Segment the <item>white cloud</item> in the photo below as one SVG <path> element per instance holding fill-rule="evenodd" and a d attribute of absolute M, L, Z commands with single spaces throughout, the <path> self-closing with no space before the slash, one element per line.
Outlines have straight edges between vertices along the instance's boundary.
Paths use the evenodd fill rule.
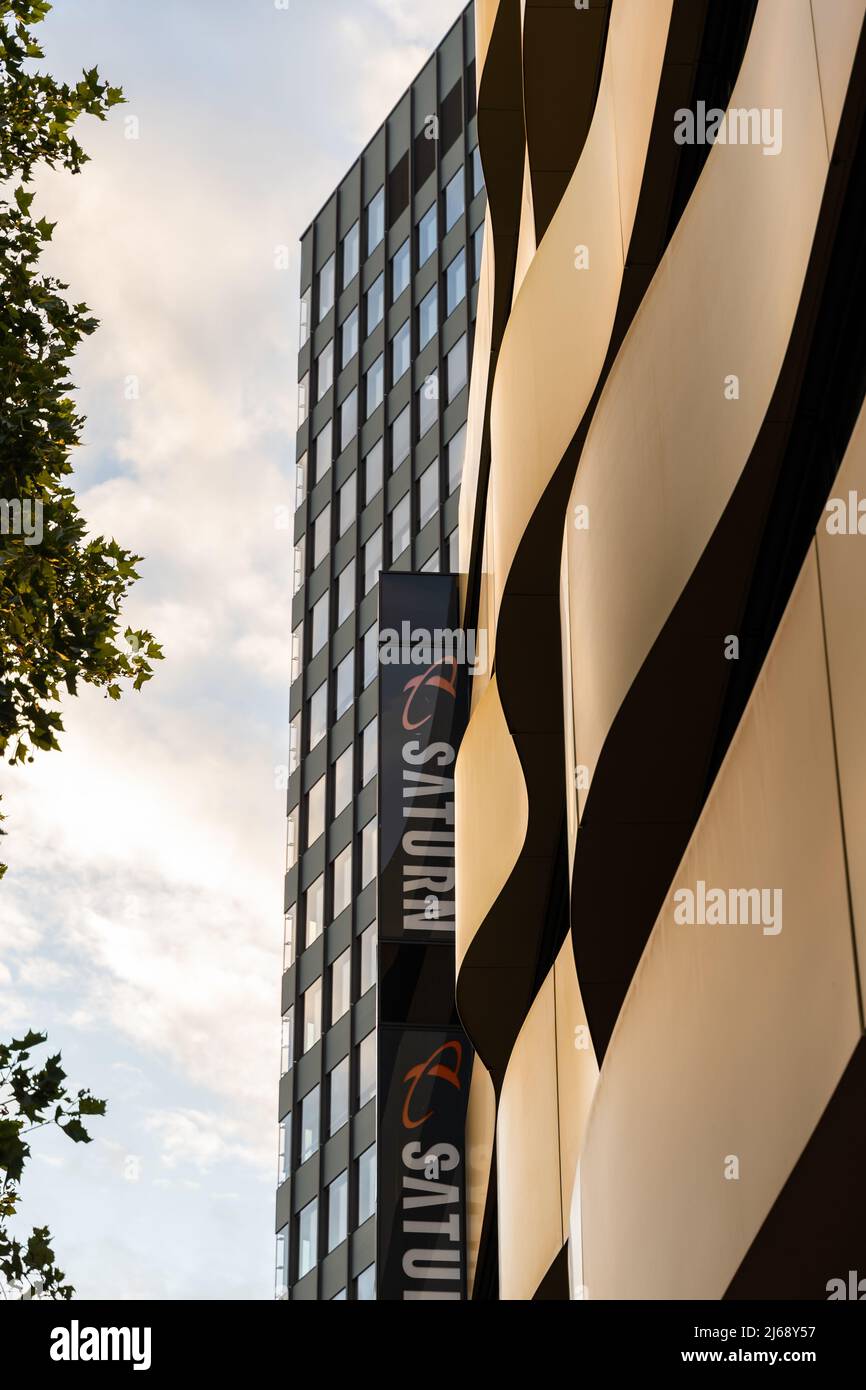
<path fill-rule="evenodd" d="M 157 1135 L 161 1146 L 161 1162 L 165 1168 L 197 1169 L 201 1173 L 206 1173 L 218 1163 L 233 1161 L 272 1171 L 275 1161 L 271 1153 L 269 1160 L 240 1138 L 241 1129 L 239 1124 L 226 1118 L 195 1110 L 175 1110 L 151 1113 L 145 1120 L 146 1128 Z"/>

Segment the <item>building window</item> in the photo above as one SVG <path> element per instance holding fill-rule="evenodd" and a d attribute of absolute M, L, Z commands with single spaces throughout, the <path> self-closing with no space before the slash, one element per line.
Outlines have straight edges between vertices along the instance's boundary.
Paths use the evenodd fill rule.
<path fill-rule="evenodd" d="M 313 606 L 313 623 L 311 623 L 310 648 L 310 656 L 316 656 L 328 640 L 328 594 L 323 594 Z"/>
<path fill-rule="evenodd" d="M 311 288 L 309 287 L 301 294 L 300 307 L 299 338 L 299 347 L 302 348 L 309 339 L 310 329 Z"/>
<path fill-rule="evenodd" d="M 295 490 L 294 505 L 295 511 L 302 504 L 305 498 L 306 473 L 307 465 L 307 454 L 305 453 L 296 461 L 295 472 Z"/>
<path fill-rule="evenodd" d="M 341 625 L 353 612 L 355 605 L 355 562 L 352 558 L 339 575 L 337 587 L 337 625 Z"/>
<path fill-rule="evenodd" d="M 377 822 L 373 819 L 362 829 L 361 882 L 360 887 L 362 889 L 375 878 L 376 872 L 377 846 Z"/>
<path fill-rule="evenodd" d="M 467 382 L 468 372 L 467 335 L 463 334 L 448 353 L 446 361 L 447 391 L 447 401 L 450 403 L 464 387 Z"/>
<path fill-rule="evenodd" d="M 357 307 L 354 307 L 341 326 L 341 367 L 345 368 L 358 351 L 359 341 L 359 315 Z"/>
<path fill-rule="evenodd" d="M 354 701 L 355 692 L 354 673 L 354 652 L 350 651 L 346 657 L 339 663 L 336 669 L 336 690 L 335 717 L 338 719 L 350 709 Z"/>
<path fill-rule="evenodd" d="M 464 171 L 462 166 L 448 183 L 445 190 L 445 229 L 446 233 L 453 227 L 465 209 L 465 190 Z"/>
<path fill-rule="evenodd" d="M 356 1278 L 356 1301 L 375 1301 L 376 1295 L 375 1272 L 375 1264 L 371 1264 Z"/>
<path fill-rule="evenodd" d="M 473 233 L 471 238 L 473 255 L 473 273 L 475 282 L 480 279 L 482 260 L 484 237 L 484 224 L 482 223 Z"/>
<path fill-rule="evenodd" d="M 484 186 L 484 178 L 479 146 L 477 144 L 473 149 L 471 156 L 472 164 L 472 179 L 473 197 L 477 196 Z"/>
<path fill-rule="evenodd" d="M 466 281 L 465 252 L 462 248 L 448 266 L 445 273 L 446 287 L 446 317 L 450 315 L 460 302 L 466 297 Z"/>
<path fill-rule="evenodd" d="M 360 934 L 360 992 L 362 996 L 376 983 L 377 971 L 377 925 L 375 921 Z"/>
<path fill-rule="evenodd" d="M 433 459 L 430 468 L 424 468 L 424 472 L 418 480 L 418 530 L 432 520 L 439 508 L 439 459 Z"/>
<path fill-rule="evenodd" d="M 319 875 L 306 891 L 305 902 L 305 943 L 308 947 L 321 934 L 324 924 L 324 875 Z"/>
<path fill-rule="evenodd" d="M 418 316 L 419 352 L 433 338 L 438 330 L 438 294 L 435 284 L 419 305 Z"/>
<path fill-rule="evenodd" d="M 320 1039 L 322 1030 L 322 980 L 319 976 L 304 993 L 303 998 L 303 1050 L 306 1054 Z"/>
<path fill-rule="evenodd" d="M 294 554 L 293 595 L 297 594 L 304 582 L 305 562 L 305 536 L 302 536 L 297 544 L 294 548 Z"/>
<path fill-rule="evenodd" d="M 358 415 L 358 395 L 357 388 L 354 388 L 341 404 L 340 411 L 340 431 L 341 451 L 346 448 L 357 433 Z"/>
<path fill-rule="evenodd" d="M 437 548 L 421 566 L 421 573 L 439 573 L 439 555 Z"/>
<path fill-rule="evenodd" d="M 300 710 L 290 722 L 289 729 L 289 776 L 291 777 L 299 766 L 300 754 L 301 718 Z"/>
<path fill-rule="evenodd" d="M 297 422 L 299 427 L 305 422 L 308 413 L 309 393 L 309 373 L 306 373 L 298 384 L 297 405 L 298 403 L 298 415 Z"/>
<path fill-rule="evenodd" d="M 376 1204 L 376 1147 L 374 1143 L 360 1155 L 358 1162 L 358 1225 L 362 1224 L 374 1213 Z"/>
<path fill-rule="evenodd" d="M 279 1123 L 278 1179 L 279 1186 L 289 1177 L 291 1162 L 291 1111 Z"/>
<path fill-rule="evenodd" d="M 315 569 L 326 557 L 330 551 L 331 535 L 331 517 L 330 504 L 327 504 L 315 519 L 313 526 L 313 547 L 312 568 Z"/>
<path fill-rule="evenodd" d="M 366 389 L 366 417 L 369 418 L 381 404 L 384 398 L 384 354 L 380 354 L 368 370 L 365 377 Z"/>
<path fill-rule="evenodd" d="M 411 535 L 410 510 L 410 498 L 408 492 L 397 504 L 391 514 L 391 558 L 392 564 L 408 547 Z"/>
<path fill-rule="evenodd" d="M 319 272 L 319 313 L 318 320 L 320 323 L 333 306 L 335 295 L 335 257 L 332 253 Z"/>
<path fill-rule="evenodd" d="M 290 1006 L 282 1017 L 281 1048 L 281 1075 L 285 1075 L 292 1067 L 294 1062 L 294 1006 Z"/>
<path fill-rule="evenodd" d="M 383 442 L 380 438 L 373 446 L 364 459 L 364 498 L 365 506 L 369 504 L 382 487 L 383 479 Z"/>
<path fill-rule="evenodd" d="M 328 1252 L 333 1251 L 347 1237 L 348 1195 L 348 1173 L 345 1169 L 328 1187 Z"/>
<path fill-rule="evenodd" d="M 299 807 L 295 806 L 289 813 L 287 817 L 286 868 L 287 873 L 297 861 L 299 838 L 298 834 L 299 822 Z"/>
<path fill-rule="evenodd" d="M 285 1225 L 277 1234 L 276 1243 L 275 1296 L 275 1300 L 284 1300 L 288 1299 L 289 1279 L 288 1263 L 289 1247 L 288 1225 Z"/>
<path fill-rule="evenodd" d="M 376 717 L 362 730 L 362 753 L 361 784 L 362 788 L 367 785 L 377 773 L 378 759 L 378 721 Z"/>
<path fill-rule="evenodd" d="M 293 905 L 284 915 L 284 938 L 283 969 L 284 973 L 294 963 L 296 952 L 295 909 Z"/>
<path fill-rule="evenodd" d="M 331 466 L 332 458 L 333 425 L 330 418 L 314 440 L 313 451 L 314 462 L 313 473 L 313 484 L 317 484 L 326 474 Z"/>
<path fill-rule="evenodd" d="M 350 905 L 352 897 L 352 848 L 350 844 L 335 857 L 332 868 L 332 910 L 334 919 Z"/>
<path fill-rule="evenodd" d="M 348 947 L 333 963 L 331 967 L 331 1025 L 335 1023 L 348 1011 L 351 1001 L 351 951 Z"/>
<path fill-rule="evenodd" d="M 357 473 L 353 472 L 339 490 L 338 496 L 339 500 L 338 534 L 339 538 L 350 528 L 356 518 L 357 512 Z"/>
<path fill-rule="evenodd" d="M 349 1058 L 345 1057 L 331 1072 L 329 1079 L 329 1135 L 334 1135 L 349 1119 Z"/>
<path fill-rule="evenodd" d="M 358 1109 L 362 1107 L 376 1096 L 377 1057 L 376 1034 L 374 1030 L 364 1038 L 358 1046 Z"/>
<path fill-rule="evenodd" d="M 304 1162 L 318 1150 L 320 1139 L 320 1089 L 317 1084 L 301 1101 L 301 1142 L 300 1163 Z"/>
<path fill-rule="evenodd" d="M 398 381 L 410 367 L 410 323 L 407 319 L 394 336 L 391 343 L 392 351 L 392 385 Z"/>
<path fill-rule="evenodd" d="M 447 447 L 448 465 L 448 488 L 449 494 L 455 491 L 460 484 L 462 475 L 466 438 L 466 429 L 465 424 L 450 440 Z"/>
<path fill-rule="evenodd" d="M 360 244 L 360 224 L 357 220 L 349 230 L 343 240 L 342 247 L 342 287 L 346 288 L 357 273 L 359 268 Z"/>
<path fill-rule="evenodd" d="M 363 689 L 367 688 L 376 678 L 378 671 L 378 624 L 374 623 L 364 634 L 363 639 Z"/>
<path fill-rule="evenodd" d="M 304 636 L 304 624 L 303 619 L 292 632 L 291 637 L 290 676 L 290 683 L 294 684 L 301 674 Z"/>
<path fill-rule="evenodd" d="M 326 732 L 327 722 L 327 682 L 323 682 L 309 699 L 309 738 L 308 747 L 310 751 L 320 742 Z"/>
<path fill-rule="evenodd" d="M 438 401 L 439 397 L 438 386 L 438 376 L 434 374 L 427 378 L 417 392 L 418 404 L 418 438 L 420 439 L 431 429 L 438 419 Z"/>
<path fill-rule="evenodd" d="M 307 796 L 307 834 L 306 847 L 308 848 L 324 833 L 325 813 L 325 778 L 321 777 L 312 787 Z"/>
<path fill-rule="evenodd" d="M 318 1258 L 317 1248 L 318 1244 L 318 1199 L 314 1199 L 304 1207 L 298 1217 L 298 1279 L 302 1278 L 316 1266 Z"/>
<path fill-rule="evenodd" d="M 381 273 L 366 292 L 366 336 L 369 336 L 382 320 L 384 316 L 385 301 L 384 278 L 384 273 Z"/>
<path fill-rule="evenodd" d="M 331 338 L 316 360 L 317 401 L 321 399 L 333 384 L 334 366 L 334 344 Z"/>
<path fill-rule="evenodd" d="M 407 405 L 394 420 L 391 426 L 391 465 L 392 473 L 409 456 L 411 448 L 411 408 Z"/>
<path fill-rule="evenodd" d="M 397 250 L 391 260 L 391 290 L 392 302 L 396 301 L 409 284 L 411 267 L 410 262 L 410 242 L 408 237 Z"/>
<path fill-rule="evenodd" d="M 382 567 L 382 528 L 379 527 L 364 547 L 364 595 L 371 591 L 376 583 Z"/>
<path fill-rule="evenodd" d="M 418 265 L 420 269 L 435 252 L 437 245 L 437 210 L 434 203 L 423 216 L 418 223 Z"/>
<path fill-rule="evenodd" d="M 349 805 L 352 795 L 353 751 L 351 744 L 336 760 L 334 764 L 334 818 L 340 815 L 343 810 Z"/>
<path fill-rule="evenodd" d="M 377 192 L 367 206 L 366 212 L 367 228 L 367 256 L 377 247 L 384 237 L 385 227 L 385 195 L 383 186 Z"/>

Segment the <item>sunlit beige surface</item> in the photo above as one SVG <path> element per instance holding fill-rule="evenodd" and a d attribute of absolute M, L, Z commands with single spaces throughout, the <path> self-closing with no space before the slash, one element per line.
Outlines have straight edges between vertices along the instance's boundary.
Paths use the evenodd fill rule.
<path fill-rule="evenodd" d="M 533 1295 L 563 1243 L 557 1085 L 555 991 L 552 971 L 532 1004 L 514 1048 L 501 1093 L 498 1116 L 498 1194 L 500 1298 L 508 1300 L 529 1300 Z"/>
<path fill-rule="evenodd" d="M 528 821 L 528 800 L 518 757 L 504 718 L 494 677 L 480 698 L 463 739 L 455 773 L 456 818 L 456 940 L 458 972 L 478 927 L 501 891 L 524 842 Z"/>
<path fill-rule="evenodd" d="M 818 550 L 827 642 L 827 651 L 850 882 L 861 991 L 866 989 L 866 793 L 866 732 L 864 728 L 864 693 L 866 689 L 866 534 L 829 534 L 824 520 L 818 530 Z M 866 407 L 862 409 L 831 496 L 845 501 L 847 510 L 851 491 L 856 501 L 866 501 Z M 862 522 L 866 533 L 866 516 Z"/>
<path fill-rule="evenodd" d="M 466 1127 L 467 1190 L 466 1195 L 467 1221 L 467 1278 L 470 1297 L 474 1283 L 484 1212 L 490 1183 L 496 1120 L 496 1104 L 494 1090 L 490 1077 L 477 1053 L 473 1063 Z"/>
<path fill-rule="evenodd" d="M 814 544 L 773 646 L 629 990 L 602 1069 L 581 1161 L 583 1277 L 592 1299 L 720 1299 L 806 1143 L 861 1035 L 846 888 Z M 702 879 L 709 886 L 781 889 L 782 931 L 766 936 L 760 925 L 706 926 L 675 923 L 673 893 Z M 725 1165 L 733 1157 L 739 1162 L 739 1179 L 726 1181 Z"/>
<path fill-rule="evenodd" d="M 594 772 L 602 745 L 628 689 L 689 578 L 740 477 L 766 413 L 789 340 L 828 170 L 809 0 L 761 0 L 731 105 L 784 108 L 783 147 L 778 157 L 765 157 L 760 146 L 715 146 L 612 369 L 587 438 L 570 501 L 589 508 L 589 530 L 567 529 L 576 760 Z M 725 384 L 730 373 L 739 377 L 739 399 L 726 399 Z"/>

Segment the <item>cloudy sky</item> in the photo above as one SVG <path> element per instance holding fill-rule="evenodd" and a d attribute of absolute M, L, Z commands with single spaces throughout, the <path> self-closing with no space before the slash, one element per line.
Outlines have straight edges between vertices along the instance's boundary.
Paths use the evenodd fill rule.
<path fill-rule="evenodd" d="M 93 158 L 78 178 L 47 174 L 38 184 L 37 213 L 58 222 L 48 264 L 103 322 L 78 356 L 75 374 L 88 424 L 76 463 L 79 498 L 89 525 L 148 558 L 128 609 L 131 625 L 151 628 L 167 652 L 153 683 L 117 704 L 87 694 L 65 706 L 63 748 L 23 770 L 2 768 L 8 873 L 0 889 L 0 1036 L 31 1026 L 48 1031 L 73 1082 L 110 1099 L 89 1147 L 40 1133 L 25 1179 L 23 1211 L 30 1224 L 50 1224 L 61 1264 L 83 1298 L 272 1298 L 284 804 L 277 782 L 287 755 L 290 535 L 278 522 L 293 490 L 299 236 L 461 10 L 460 0 L 60 0 L 42 31 L 47 68 L 70 81 L 92 64 L 128 95 L 106 124 L 84 121 L 78 135 Z"/>

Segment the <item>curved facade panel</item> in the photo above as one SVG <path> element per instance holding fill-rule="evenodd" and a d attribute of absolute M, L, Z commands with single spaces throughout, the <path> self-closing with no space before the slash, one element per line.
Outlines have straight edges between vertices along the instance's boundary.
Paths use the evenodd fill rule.
<path fill-rule="evenodd" d="M 593 774 L 603 745 L 623 699 L 715 529 L 749 457 L 776 386 L 794 322 L 825 183 L 828 164 L 809 0 L 770 0 L 760 5 L 732 106 L 784 110 L 784 140 L 777 156 L 765 158 L 763 146 L 716 145 L 608 379 L 587 438 L 570 502 L 571 515 L 584 508 L 588 527 L 567 529 L 577 761 Z"/>
<path fill-rule="evenodd" d="M 476 683 L 456 772 L 458 1010 L 490 1077 L 495 1106 L 495 1187 L 470 1216 L 479 1264 L 497 1262 L 501 1298 L 561 1298 L 568 1267 L 574 1296 L 595 1299 L 768 1297 L 785 1283 L 776 1251 L 802 1229 L 825 1254 L 839 1232 L 803 1221 L 802 1197 L 833 1134 L 849 1121 L 863 1033 L 858 960 L 866 953 L 857 907 L 866 887 L 858 696 L 866 679 L 858 538 L 814 531 L 832 478 L 841 497 L 857 493 L 866 345 L 855 321 L 866 297 L 856 249 L 863 182 L 864 5 L 843 1 L 830 13 L 807 0 L 612 1 L 608 17 L 596 6 L 594 48 L 580 49 L 580 10 L 524 3 L 520 39 L 525 132 L 509 298 L 499 297 L 486 365 L 486 416 L 469 421 L 490 452 L 471 499 L 473 535 L 466 543 L 466 622 L 485 621 L 495 656 L 494 678 Z M 574 43 L 583 73 L 581 92 L 538 91 L 544 48 L 560 28 L 555 65 Z M 570 113 L 582 106 L 588 129 L 572 134 L 573 172 L 557 169 Z M 735 920 L 718 926 L 722 900 Z"/>
<path fill-rule="evenodd" d="M 813 549 L 755 692 L 655 927 L 619 1018 L 600 1077 L 581 1162 L 583 1280 L 590 1298 L 721 1298 L 827 1105 L 861 1036 L 861 1024 L 852 947 L 816 560 Z M 724 913 L 701 910 L 701 895 L 717 890 L 726 896 Z M 761 892 L 761 915 L 749 904 L 749 920 L 729 920 L 755 889 Z"/>

